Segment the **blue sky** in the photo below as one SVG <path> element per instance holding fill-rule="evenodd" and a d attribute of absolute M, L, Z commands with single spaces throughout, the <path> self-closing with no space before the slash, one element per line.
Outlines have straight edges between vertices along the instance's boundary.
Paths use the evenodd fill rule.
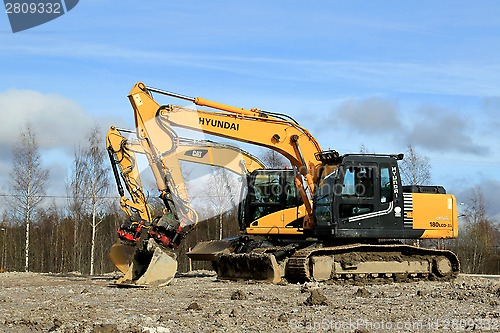
<path fill-rule="evenodd" d="M 0 14 L 0 173 L 5 176 L 10 168 L 8 153 L 20 127 L 28 118 L 35 126 L 44 154 L 44 163 L 53 170 L 50 193 L 64 192 L 64 178 L 73 148 L 95 123 L 106 129 L 113 124 L 132 128 L 134 115 L 126 97 L 135 82 L 142 81 L 149 85 L 191 96 L 200 96 L 245 108 L 255 107 L 291 115 L 314 134 L 324 149 L 333 148 L 343 153 L 359 151 L 361 144 L 376 153 L 403 153 L 409 143 L 431 160 L 433 182 L 444 186 L 464 202 L 473 186 L 481 186 L 489 204 L 491 215 L 500 214 L 500 147 L 499 121 L 500 107 L 500 5 L 497 1 L 252 1 L 192 1 L 186 2 L 85 0 L 60 18 L 35 28 L 12 34 L 6 14 Z"/>

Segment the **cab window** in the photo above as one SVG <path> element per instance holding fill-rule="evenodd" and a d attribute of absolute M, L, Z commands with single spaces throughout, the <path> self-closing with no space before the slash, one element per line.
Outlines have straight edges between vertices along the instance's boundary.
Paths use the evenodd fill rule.
<path fill-rule="evenodd" d="M 341 218 L 346 218 L 366 214 L 374 211 L 374 207 L 372 199 L 374 195 L 374 172 L 375 168 L 363 166 L 346 167 L 344 174 L 342 193 L 342 202 L 339 206 L 339 213 Z"/>
<path fill-rule="evenodd" d="M 383 203 L 391 202 L 393 200 L 392 196 L 391 183 L 390 169 L 389 166 L 385 166 L 383 164 L 380 168 L 380 202 Z"/>
<path fill-rule="evenodd" d="M 344 180 L 343 184 L 342 195 L 350 196 L 363 197 L 373 197 L 373 169 L 368 167 L 351 167 L 347 168 L 344 176 Z"/>

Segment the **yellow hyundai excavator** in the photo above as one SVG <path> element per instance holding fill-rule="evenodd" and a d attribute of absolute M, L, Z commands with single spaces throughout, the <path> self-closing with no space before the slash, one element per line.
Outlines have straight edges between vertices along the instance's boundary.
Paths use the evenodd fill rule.
<path fill-rule="evenodd" d="M 240 205 L 239 220 L 243 236 L 219 246 L 213 242 L 199 244 L 189 255 L 194 259 L 213 260 L 220 278 L 265 280 L 277 282 L 284 278 L 290 281 L 349 279 L 410 279 L 414 278 L 447 279 L 455 277 L 460 269 L 456 255 L 449 251 L 416 247 L 395 240 L 406 239 L 415 240 L 424 238 L 437 239 L 455 238 L 458 233 L 458 220 L 455 197 L 449 194 L 440 186 L 402 186 L 398 165 L 403 155 L 363 154 L 340 155 L 334 150 L 323 151 L 317 141 L 308 131 L 287 115 L 254 109 L 243 109 L 200 98 L 193 98 L 146 86 L 138 82 L 128 96 L 134 110 L 138 139 L 146 142 L 151 168 L 158 170 L 157 157 L 176 148 L 176 135 L 173 127 L 180 127 L 265 147 L 277 151 L 289 160 L 293 168 L 282 170 L 256 170 L 249 175 L 244 202 Z M 160 105 L 153 97 L 153 93 L 186 100 L 207 109 L 198 110 L 174 105 Z M 164 234 L 166 244 L 183 231 L 178 229 L 178 234 Z M 166 190 L 164 184 L 157 184 L 161 194 Z M 259 240 L 248 236 L 262 236 Z"/>
<path fill-rule="evenodd" d="M 121 199 L 119 204 L 128 217 L 118 230 L 119 237 L 111 249 L 110 257 L 117 268 L 126 275 L 117 282 L 121 284 L 162 284 L 170 282 L 177 269 L 175 252 L 164 250 L 169 247 L 176 248 L 180 239 L 180 231 L 172 242 L 163 238 L 158 231 L 162 215 L 171 216 L 165 220 L 171 223 L 162 225 L 168 230 L 177 232 L 181 230 L 184 237 L 188 226 L 191 230 L 198 222 L 198 215 L 190 206 L 180 166 L 179 161 L 222 167 L 234 173 L 242 176 L 255 170 L 265 168 L 264 163 L 255 156 L 237 147 L 206 140 L 199 140 L 177 137 L 175 147 L 170 153 L 158 157 L 161 161 L 162 170 L 156 170 L 156 175 L 161 174 L 163 178 L 157 182 L 168 184 L 165 191 L 160 194 L 167 209 L 156 217 L 151 207 L 148 203 L 142 186 L 136 154 L 146 155 L 146 151 L 141 144 L 141 140 L 127 138 L 123 133 L 132 134 L 132 131 L 111 127 L 106 135 L 107 148 Z M 143 229 L 149 229 L 148 235 L 158 241 L 164 248 L 159 247 L 156 241 L 141 242 L 141 236 Z M 120 176 L 129 194 L 130 200 L 125 194 Z M 174 221 L 174 230 L 172 220 L 180 222 L 178 226 Z"/>

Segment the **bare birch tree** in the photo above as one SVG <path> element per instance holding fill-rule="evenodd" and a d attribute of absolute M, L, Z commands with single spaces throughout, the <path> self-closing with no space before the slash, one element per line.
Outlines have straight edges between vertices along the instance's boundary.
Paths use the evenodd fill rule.
<path fill-rule="evenodd" d="M 465 209 L 463 215 L 465 222 L 461 229 L 457 243 L 457 252 L 460 258 L 462 270 L 469 273 L 490 274 L 495 274 L 494 265 L 490 264 L 498 259 L 498 248 L 500 232 L 494 221 L 487 216 L 487 205 L 480 187 L 474 187 L 469 199 L 465 204 Z"/>
<path fill-rule="evenodd" d="M 28 122 L 20 133 L 18 141 L 14 146 L 12 151 L 13 155 L 13 169 L 10 175 L 10 189 L 14 196 L 10 203 L 13 212 L 18 220 L 25 224 L 25 271 L 29 271 L 30 243 L 30 228 L 35 210 L 42 202 L 45 191 L 45 186 L 50 172 L 42 166 L 41 157 L 38 144 L 36 140 L 36 134 Z"/>
<path fill-rule="evenodd" d="M 215 233 L 215 238 L 221 239 L 224 237 L 226 228 L 224 220 L 224 216 L 228 211 L 237 211 L 237 205 L 236 198 L 238 198 L 240 187 L 241 186 L 232 174 L 223 168 L 214 168 L 207 182 L 205 187 L 198 196 L 201 200 L 198 210 L 201 219 L 208 221 L 211 217 L 215 217 L 217 227 Z M 212 229 L 209 226 L 208 230 Z"/>
<path fill-rule="evenodd" d="M 86 185 L 88 190 L 89 206 L 89 210 L 91 219 L 90 223 L 92 232 L 91 237 L 90 271 L 90 275 L 94 275 L 95 265 L 96 235 L 99 224 L 103 221 L 102 212 L 106 205 L 105 197 L 109 191 L 109 182 L 108 171 L 109 167 L 106 167 L 104 146 L 100 129 L 96 127 L 90 131 L 89 140 L 89 145 L 85 153 L 86 165 Z"/>
<path fill-rule="evenodd" d="M 211 176 L 211 177 L 207 191 L 211 208 L 217 217 L 219 230 L 219 239 L 223 239 L 224 235 L 224 213 L 230 210 L 236 210 L 237 205 L 234 200 L 235 194 L 234 190 L 239 188 L 238 187 L 235 180 L 228 171 L 222 168 L 217 168 Z"/>
<path fill-rule="evenodd" d="M 370 152 L 366 145 L 362 144 L 361 145 L 359 149 L 359 153 L 364 154 L 370 154 Z"/>
<path fill-rule="evenodd" d="M 410 144 L 404 158 L 400 163 L 400 168 L 403 184 L 408 185 L 429 185 L 431 180 L 431 167 L 429 163 L 429 158 L 425 156 L 418 154 L 414 147 Z"/>
<path fill-rule="evenodd" d="M 80 237 L 84 212 L 85 203 L 88 201 L 86 180 L 87 166 L 84 149 L 79 146 L 74 148 L 74 158 L 70 176 L 66 183 L 67 201 L 67 208 L 68 214 L 73 223 L 73 242 L 72 265 L 74 270 L 81 270 L 82 262 L 82 253 Z"/>

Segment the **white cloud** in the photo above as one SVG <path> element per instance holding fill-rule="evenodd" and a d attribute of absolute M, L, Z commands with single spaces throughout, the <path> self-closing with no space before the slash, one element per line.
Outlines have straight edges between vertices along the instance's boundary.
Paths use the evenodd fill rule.
<path fill-rule="evenodd" d="M 11 89 L 0 93 L 0 188 L 8 192 L 8 175 L 12 168 L 11 158 L 12 154 L 12 146 L 19 140 L 19 133 L 28 121 L 35 133 L 44 165 L 49 169 L 50 177 L 48 188 L 49 194 L 60 193 L 64 192 L 64 183 L 66 175 L 64 171 L 71 161 L 75 145 L 86 143 L 86 137 L 92 127 L 96 125 L 96 119 L 87 113 L 76 103 L 71 100 L 60 95 L 50 94 L 44 94 L 36 91 Z"/>
<path fill-rule="evenodd" d="M 75 144 L 82 142 L 89 129 L 95 124 L 95 120 L 88 114 L 76 103 L 62 96 L 53 94 L 43 94 L 37 91 L 12 89 L 0 93 L 0 143 L 1 150 L 9 147 L 18 140 L 18 134 L 28 121 L 35 131 L 40 149 L 65 148 L 72 149 Z"/>
<path fill-rule="evenodd" d="M 378 97 L 370 97 L 362 99 L 348 99 L 330 112 L 326 114 L 316 126 L 319 132 L 325 128 L 334 127 L 357 142 L 352 142 L 356 145 L 369 142 L 368 147 L 373 149 L 377 141 L 385 142 L 387 150 L 387 140 L 389 139 L 400 148 L 410 144 L 429 152 L 466 154 L 478 156 L 489 156 L 493 150 L 484 143 L 484 128 L 479 128 L 479 122 L 481 117 L 464 115 L 445 108 L 441 108 L 433 106 L 425 106 L 419 107 L 414 110 L 410 109 L 402 110 L 396 101 Z"/>
<path fill-rule="evenodd" d="M 463 116 L 441 108 L 431 107 L 421 108 L 415 112 L 417 119 L 414 124 L 412 129 L 408 134 L 408 142 L 425 148 L 429 150 L 441 152 L 454 152 L 465 153 L 480 156 L 488 155 L 490 151 L 489 147 L 477 143 L 474 137 L 475 129 L 474 118 L 465 119 Z"/>
<path fill-rule="evenodd" d="M 377 98 L 368 98 L 363 100 L 355 99 L 350 99 L 345 102 L 338 108 L 334 114 L 334 118 L 339 119 L 340 122 L 343 122 L 352 128 L 361 132 L 374 133 L 378 134 L 390 132 L 398 132 L 402 129 L 402 124 L 399 119 L 399 109 L 396 103 L 387 99 Z"/>

